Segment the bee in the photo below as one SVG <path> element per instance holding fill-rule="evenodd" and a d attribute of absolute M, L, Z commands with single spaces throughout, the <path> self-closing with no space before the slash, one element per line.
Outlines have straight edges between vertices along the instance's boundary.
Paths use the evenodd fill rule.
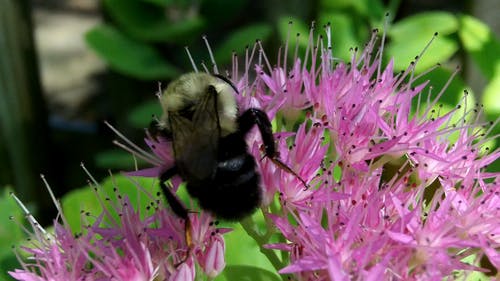
<path fill-rule="evenodd" d="M 256 169 L 256 160 L 249 152 L 245 137 L 255 125 L 260 132 L 266 157 L 281 168 L 297 177 L 306 186 L 305 182 L 294 171 L 279 160 L 274 141 L 271 124 L 265 112 L 256 108 L 250 108 L 240 114 L 236 102 L 237 89 L 226 77 L 204 73 L 188 73 L 171 82 L 164 91 L 160 99 L 163 110 L 163 114 L 161 118 L 151 123 L 149 131 L 152 136 L 160 135 L 172 141 L 174 157 L 174 166 L 162 173 L 159 178 L 161 188 L 173 212 L 185 221 L 187 233 L 189 228 L 188 210 L 177 198 L 171 189 L 166 186 L 165 182 L 175 175 L 179 175 L 185 181 L 188 194 L 197 200 L 201 208 L 210 212 L 218 218 L 230 221 L 237 221 L 253 213 L 260 205 L 262 198 L 260 186 L 260 177 Z M 190 238 L 186 236 L 187 243 L 190 244 Z"/>

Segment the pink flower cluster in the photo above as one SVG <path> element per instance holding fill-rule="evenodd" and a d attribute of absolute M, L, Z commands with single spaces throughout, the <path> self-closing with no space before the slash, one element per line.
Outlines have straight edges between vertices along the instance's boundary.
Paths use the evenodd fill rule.
<path fill-rule="evenodd" d="M 286 68 L 288 44 L 284 47 L 283 64 L 272 68 L 258 41 L 252 51 L 247 50 L 243 75 L 239 76 L 236 56 L 230 77 L 241 94 L 237 97 L 240 110 L 252 107 L 262 108 L 280 126 L 293 129 L 276 133 L 277 145 L 281 159 L 311 185 L 307 190 L 296 177 L 283 171 L 265 158 L 258 162 L 264 196 L 263 211 L 287 242 L 266 244 L 262 247 L 289 252 L 290 263 L 278 272 L 285 274 L 294 274 L 301 280 L 440 280 L 466 274 L 471 271 L 490 271 L 479 266 L 480 259 L 486 259 L 496 268 L 500 267 L 500 173 L 485 173 L 485 167 L 499 158 L 500 151 L 488 153 L 485 124 L 479 122 L 480 105 L 467 109 L 467 93 L 464 94 L 463 104 L 444 114 L 440 112 L 439 98 L 445 93 L 446 87 L 431 100 L 431 90 L 425 95 L 426 84 L 414 85 L 418 77 L 413 71 L 416 61 L 404 72 L 395 75 L 392 61 L 383 69 L 381 61 L 382 48 L 377 48 L 377 31 L 361 53 L 354 49 L 350 63 L 337 62 L 331 53 L 328 26 L 326 48 L 320 35 L 316 45 L 311 31 L 309 48 L 303 61 L 295 56 L 291 69 Z M 165 160 L 156 169 L 164 169 L 173 163 L 169 143 L 155 143 L 149 138 L 148 143 L 157 156 Z M 255 159 L 262 159 L 260 134 L 256 131 L 247 138 Z M 277 195 L 280 210 L 271 212 L 269 206 Z M 418 103 L 417 111 L 412 111 L 412 103 Z M 472 263 L 462 261 L 468 257 L 474 258 Z M 251 70 L 255 66 L 255 76 Z"/>
<path fill-rule="evenodd" d="M 361 54 L 355 50 L 351 62 L 335 64 L 329 48 L 314 44 L 311 35 L 310 48 L 304 63 L 296 58 L 291 70 L 259 64 L 256 68 L 257 76 L 253 84 L 247 85 L 235 80 L 241 92 L 252 93 L 251 97 L 243 96 L 241 100 L 251 99 L 269 112 L 288 121 L 281 112 L 306 111 L 305 120 L 297 122 L 298 130 L 279 139 L 278 144 L 282 159 L 310 183 L 311 188 L 305 190 L 293 176 L 287 175 L 263 161 L 259 164 L 262 174 L 268 203 L 278 191 L 281 210 L 267 215 L 288 242 L 268 244 L 264 247 L 289 252 L 290 263 L 278 272 L 285 274 L 295 274 L 299 280 L 440 280 L 466 274 L 474 270 L 486 272 L 500 268 L 500 173 L 484 172 L 486 166 L 499 158 L 500 150 L 488 154 L 486 125 L 479 122 L 480 105 L 466 108 L 466 93 L 463 103 L 444 115 L 437 111 L 442 106 L 436 104 L 446 89 L 442 90 L 434 100 L 427 99 L 427 104 L 420 103 L 426 84 L 414 85 L 413 62 L 406 72 L 394 75 L 392 61 L 382 70 L 381 55 L 383 50 L 376 49 L 376 32 Z M 494 267 L 487 269 L 479 267 L 481 258 L 488 260 Z M 412 112 L 412 103 L 418 103 L 418 111 Z M 462 260 L 471 256 L 474 261 L 468 264 Z M 256 157 L 260 153 L 254 149 Z"/>
<path fill-rule="evenodd" d="M 92 214 L 82 213 L 82 221 L 93 221 L 86 224 L 82 233 L 73 235 L 57 201 L 55 201 L 61 214 L 60 220 L 54 222 L 54 234 L 48 234 L 30 215 L 28 217 L 34 231 L 32 236 L 36 239 L 31 246 L 22 248 L 31 258 L 22 264 L 22 268 L 9 273 L 14 279 L 28 281 L 41 280 L 134 280 L 194 280 L 196 273 L 203 274 L 212 278 L 219 274 L 225 266 L 224 254 L 225 246 L 222 234 L 229 230 L 217 227 L 211 216 L 205 213 L 199 214 L 190 214 L 192 226 L 191 233 L 193 244 L 189 249 L 185 242 L 184 231 L 184 222 L 176 217 L 161 201 L 144 191 L 143 195 L 151 198 L 150 207 L 155 210 L 150 214 L 141 213 L 136 206 L 132 205 L 128 197 L 115 191 L 114 197 L 102 197 L 96 186 L 95 190 L 104 211 L 98 216 L 87 219 Z"/>
<path fill-rule="evenodd" d="M 440 112 L 439 98 L 446 92 L 446 87 L 431 99 L 431 89 L 427 94 L 427 83 L 414 85 L 419 77 L 413 70 L 418 58 L 405 72 L 394 74 L 392 61 L 382 67 L 383 44 L 378 45 L 376 31 L 362 52 L 355 49 L 350 63 L 341 62 L 331 55 L 329 26 L 326 40 L 311 32 L 305 58 L 295 56 L 291 67 L 287 68 L 288 42 L 280 52 L 277 65 L 272 68 L 259 43 L 245 53 L 243 73 L 238 66 L 238 57 L 234 57 L 233 69 L 226 73 L 239 91 L 238 102 L 240 111 L 250 107 L 262 108 L 278 128 L 275 136 L 281 160 L 310 185 L 306 189 L 298 178 L 280 169 L 263 156 L 259 131 L 252 132 L 247 139 L 251 152 L 256 157 L 262 181 L 263 199 L 262 210 L 283 243 L 269 242 L 261 247 L 289 253 L 278 273 L 293 274 L 297 280 L 447 280 L 476 271 L 497 274 L 500 262 L 500 172 L 485 172 L 486 166 L 499 158 L 500 150 L 490 151 L 485 145 L 496 137 L 488 137 L 488 124 L 480 122 L 481 110 L 479 104 L 469 108 L 466 95 L 459 106 L 447 113 Z M 78 238 L 72 236 L 65 225 L 56 224 L 56 238 L 48 241 L 40 238 L 42 244 L 27 251 L 36 257 L 35 262 L 10 274 L 18 280 L 84 280 L 153 280 L 193 280 L 196 262 L 208 276 L 215 277 L 224 267 L 224 241 L 221 234 L 227 230 L 215 228 L 208 214 L 191 215 L 194 249 L 189 252 L 183 240 L 184 225 L 159 203 L 156 213 L 143 219 L 124 196 L 113 208 L 120 215 L 118 220 L 113 220 L 108 209 Z M 135 175 L 156 177 L 173 163 L 171 143 L 147 137 L 146 142 L 154 154 L 146 152 L 132 144 L 126 145 L 134 154 L 152 163 L 155 167 L 131 173 Z M 174 178 L 173 185 L 177 186 L 180 179 Z M 110 224 L 103 228 L 103 222 L 110 220 Z M 484 267 L 482 261 L 488 261 L 490 266 Z"/>

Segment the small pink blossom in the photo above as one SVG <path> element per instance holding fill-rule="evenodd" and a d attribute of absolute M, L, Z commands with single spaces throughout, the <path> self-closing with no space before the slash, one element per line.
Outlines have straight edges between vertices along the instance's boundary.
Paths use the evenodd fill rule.
<path fill-rule="evenodd" d="M 218 237 L 216 237 L 208 248 L 204 256 L 202 261 L 200 263 L 205 273 L 208 277 L 213 278 L 220 274 L 225 267 L 226 263 L 224 258 L 225 248 L 224 240 L 223 240 Z"/>

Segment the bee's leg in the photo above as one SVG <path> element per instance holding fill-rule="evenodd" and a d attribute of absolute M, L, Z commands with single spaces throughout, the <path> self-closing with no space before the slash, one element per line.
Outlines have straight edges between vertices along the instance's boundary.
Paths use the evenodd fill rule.
<path fill-rule="evenodd" d="M 160 174 L 160 186 L 173 212 L 179 217 L 183 219 L 188 219 L 188 211 L 181 201 L 177 197 L 174 193 L 171 188 L 167 187 L 168 186 L 164 183 L 172 177 L 177 174 L 177 167 L 175 166 Z"/>
<path fill-rule="evenodd" d="M 306 189 L 309 187 L 305 181 L 294 171 L 279 159 L 277 151 L 276 151 L 271 122 L 264 111 L 254 108 L 250 108 L 240 115 L 238 119 L 238 123 L 239 129 L 244 135 L 249 132 L 251 128 L 256 124 L 259 130 L 264 144 L 265 156 L 269 158 L 273 163 L 285 171 L 293 175 L 300 180 Z"/>
<path fill-rule="evenodd" d="M 167 187 L 168 186 L 164 183 L 179 172 L 176 166 L 174 166 L 166 171 L 160 175 L 160 186 L 172 210 L 176 215 L 184 220 L 185 224 L 185 241 L 188 247 L 188 251 L 185 259 L 181 261 L 181 263 L 185 261 L 188 257 L 190 253 L 192 246 L 191 223 L 188 214 L 189 213 L 187 209 L 184 205 L 178 198 L 171 188 Z"/>

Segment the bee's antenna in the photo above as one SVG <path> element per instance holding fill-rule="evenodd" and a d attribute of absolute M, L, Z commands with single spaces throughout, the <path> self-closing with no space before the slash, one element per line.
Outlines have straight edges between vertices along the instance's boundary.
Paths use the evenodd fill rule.
<path fill-rule="evenodd" d="M 162 95 L 163 90 L 162 92 L 161 82 L 158 82 L 158 90 L 155 95 L 156 95 L 160 100 Z"/>

